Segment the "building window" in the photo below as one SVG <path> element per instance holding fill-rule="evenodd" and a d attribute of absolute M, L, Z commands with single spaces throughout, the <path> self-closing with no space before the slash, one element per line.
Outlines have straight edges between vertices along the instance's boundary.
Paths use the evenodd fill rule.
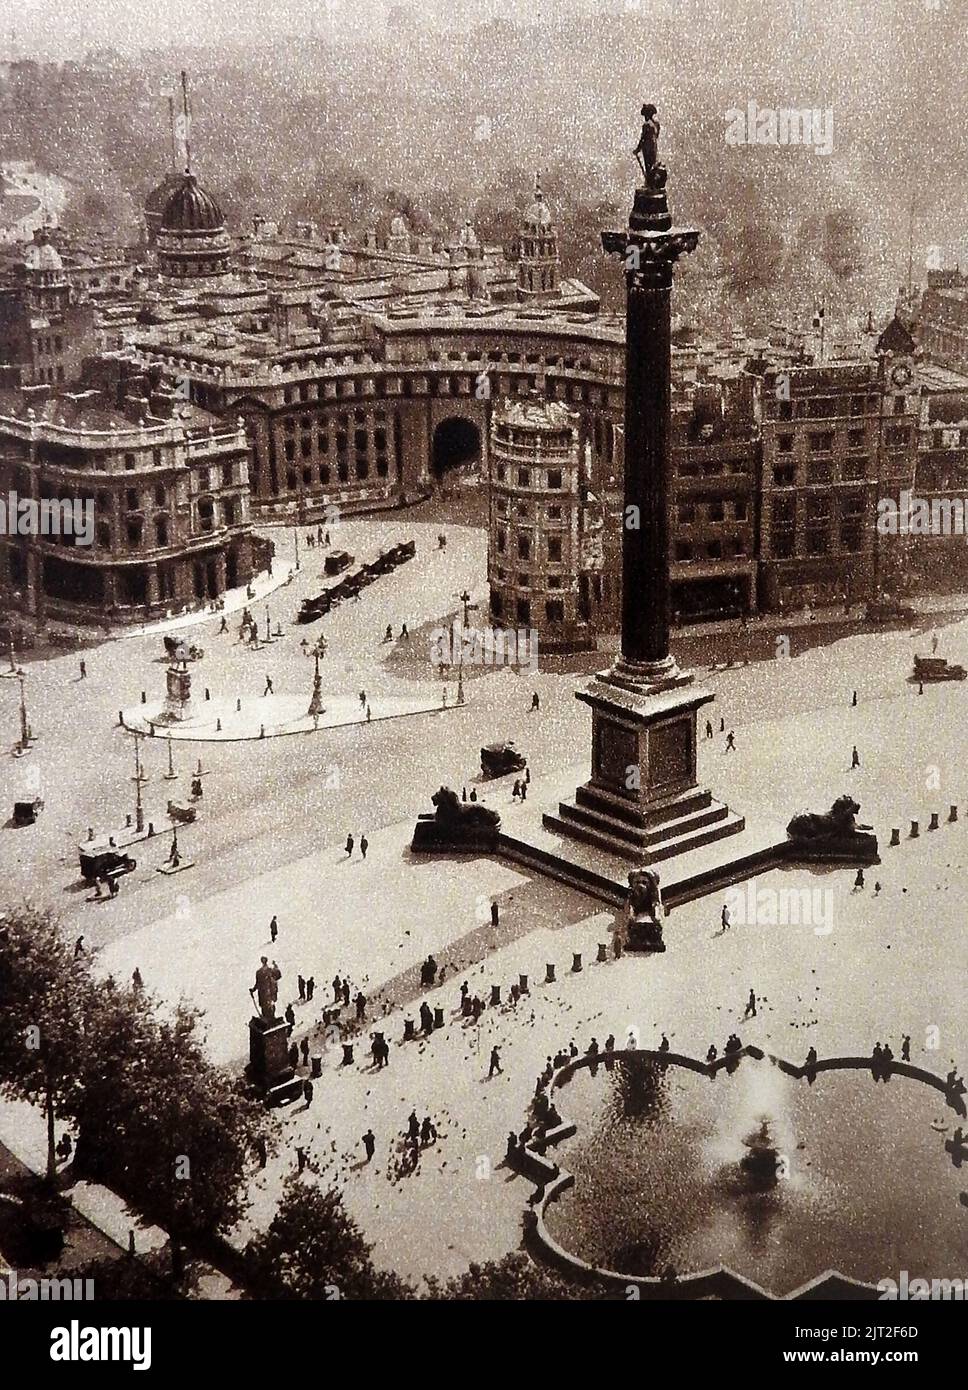
<path fill-rule="evenodd" d="M 675 550 L 676 560 L 682 562 L 691 560 L 692 556 L 692 546 L 687 542 L 677 540 Z"/>
<path fill-rule="evenodd" d="M 531 620 L 531 615 L 530 600 L 523 598 L 519 598 L 516 602 L 516 618 L 519 625 L 526 626 L 530 626 Z"/>
<path fill-rule="evenodd" d="M 794 485 L 795 470 L 793 466 L 790 466 L 775 466 L 773 472 L 774 484 L 780 487 Z"/>
<path fill-rule="evenodd" d="M 716 522 L 720 522 L 724 520 L 724 504 L 722 500 L 710 502 L 708 509 L 708 516 L 710 521 Z"/>
<path fill-rule="evenodd" d="M 695 506 L 691 504 L 686 504 L 678 506 L 678 520 L 681 524 L 688 525 L 693 524 L 695 520 Z"/>
<path fill-rule="evenodd" d="M 166 517 L 158 517 L 155 522 L 156 544 L 160 547 L 166 547 L 168 544 L 168 522 Z"/>
<path fill-rule="evenodd" d="M 894 397 L 894 415 L 901 415 L 905 414 L 906 402 L 904 395 Z"/>
<path fill-rule="evenodd" d="M 550 623 L 560 623 L 564 621 L 564 605 L 562 600 L 558 599 L 546 601 L 545 606 L 546 620 Z"/>
<path fill-rule="evenodd" d="M 498 552 L 502 554 L 506 553 L 506 533 L 502 528 L 497 531 L 496 543 Z"/>
<path fill-rule="evenodd" d="M 519 559 L 531 559 L 531 545 L 530 536 L 526 534 L 519 534 L 517 540 L 517 553 Z"/>
<path fill-rule="evenodd" d="M 748 515 L 748 503 L 746 499 L 737 499 L 734 504 L 734 515 L 736 520 L 745 521 Z"/>
<path fill-rule="evenodd" d="M 866 439 L 866 430 L 862 429 L 850 429 L 848 432 L 848 448 L 853 449 L 864 448 Z"/>
<path fill-rule="evenodd" d="M 127 538 L 129 546 L 135 547 L 139 547 L 142 541 L 143 527 L 142 521 L 136 517 L 127 522 Z"/>
<path fill-rule="evenodd" d="M 562 514 L 562 509 L 559 505 L 548 506 L 547 512 L 548 520 L 557 521 L 561 520 Z"/>
<path fill-rule="evenodd" d="M 560 469 L 548 470 L 548 489 L 560 489 L 562 486 L 562 472 Z"/>
<path fill-rule="evenodd" d="M 129 470 L 134 469 L 136 462 L 135 455 L 132 453 L 125 453 L 123 457 L 124 465 L 124 469 Z"/>
<path fill-rule="evenodd" d="M 126 494 L 126 504 L 128 510 L 137 510 L 139 503 L 138 492 L 134 489 L 127 489 Z"/>
<path fill-rule="evenodd" d="M 548 537 L 547 543 L 548 555 L 548 561 L 556 563 L 560 563 L 562 558 L 562 542 L 560 537 Z"/>
<path fill-rule="evenodd" d="M 520 487 L 530 487 L 530 470 L 526 468 L 519 468 L 517 472 L 517 485 Z"/>
<path fill-rule="evenodd" d="M 833 433 L 824 431 L 826 432 L 808 432 L 809 449 L 813 452 L 831 452 L 833 444 Z"/>
<path fill-rule="evenodd" d="M 793 451 L 794 445 L 794 436 L 790 434 L 777 435 L 777 448 L 779 453 L 789 453 Z"/>

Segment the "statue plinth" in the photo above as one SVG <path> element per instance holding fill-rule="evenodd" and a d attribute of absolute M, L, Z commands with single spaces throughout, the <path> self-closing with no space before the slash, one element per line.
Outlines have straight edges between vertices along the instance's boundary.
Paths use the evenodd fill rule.
<path fill-rule="evenodd" d="M 169 724 L 189 720 L 195 715 L 191 696 L 191 673 L 184 661 L 179 665 L 175 663 L 168 667 L 166 674 L 166 695 L 164 707 L 155 722 L 161 724 Z"/>
<path fill-rule="evenodd" d="M 249 1064 L 246 1070 L 248 1077 L 263 1095 L 267 1105 L 275 1105 L 285 1103 L 301 1095 L 302 1085 L 288 1061 L 289 1031 L 285 1020 L 276 1018 L 269 1020 L 262 1017 L 251 1017 L 249 1024 Z"/>

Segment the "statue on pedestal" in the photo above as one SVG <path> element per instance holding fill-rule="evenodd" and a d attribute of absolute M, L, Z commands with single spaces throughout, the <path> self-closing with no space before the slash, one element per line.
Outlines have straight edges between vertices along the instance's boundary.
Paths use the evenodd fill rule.
<path fill-rule="evenodd" d="M 278 982 L 281 978 L 281 971 L 274 961 L 271 966 L 263 955 L 260 967 L 256 972 L 254 984 L 249 995 L 257 996 L 260 1014 L 265 1022 L 272 1022 L 276 1019 L 275 1006 L 278 995 Z"/>
<path fill-rule="evenodd" d="M 665 951 L 665 944 L 662 938 L 662 918 L 665 914 L 657 871 L 647 868 L 640 868 L 629 872 L 628 927 L 628 945 L 630 949 Z"/>
<path fill-rule="evenodd" d="M 637 160 L 644 175 L 645 187 L 654 191 L 659 191 L 665 187 L 667 176 L 667 168 L 658 162 L 658 140 L 660 125 L 657 119 L 657 108 L 652 104 L 644 104 L 641 109 L 643 121 L 639 142 L 633 153 Z"/>

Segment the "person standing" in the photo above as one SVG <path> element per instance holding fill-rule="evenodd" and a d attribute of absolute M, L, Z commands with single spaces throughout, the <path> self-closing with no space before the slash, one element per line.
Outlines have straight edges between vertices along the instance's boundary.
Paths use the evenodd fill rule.
<path fill-rule="evenodd" d="M 851 770 L 857 769 L 860 765 L 860 760 L 858 750 L 855 744 L 852 749 L 851 762 Z"/>
<path fill-rule="evenodd" d="M 82 658 L 79 663 L 80 679 L 86 678 L 86 663 Z"/>
<path fill-rule="evenodd" d="M 361 837 L 360 842 L 360 847 L 362 858 L 365 860 L 369 843 L 364 833 Z"/>
<path fill-rule="evenodd" d="M 350 1003 L 351 993 L 348 978 L 345 978 L 342 983 L 342 1004 L 347 1007 Z"/>
<path fill-rule="evenodd" d="M 911 1042 L 910 1035 L 906 1035 L 902 1038 L 901 1051 L 901 1060 L 904 1062 L 910 1062 L 910 1044 Z"/>
<path fill-rule="evenodd" d="M 757 1003 L 754 989 L 750 988 L 749 995 L 744 1015 L 744 1019 L 755 1017 L 757 1013 Z"/>
<path fill-rule="evenodd" d="M 275 943 L 278 936 L 278 925 L 277 918 L 274 914 L 270 922 L 269 926 L 271 942 Z"/>
<path fill-rule="evenodd" d="M 490 908 L 491 925 L 496 928 L 499 924 L 499 908 L 496 901 L 492 901 Z"/>
<path fill-rule="evenodd" d="M 725 751 L 735 751 L 735 736 L 733 731 L 730 731 L 727 735 Z"/>
<path fill-rule="evenodd" d="M 415 1110 L 412 1110 L 408 1118 L 408 1136 L 414 1143 L 418 1142 L 420 1133 L 420 1124 L 417 1116 Z"/>
<path fill-rule="evenodd" d="M 263 696 L 264 698 L 274 693 L 273 684 L 271 679 L 267 674 L 266 679 L 266 683 Z"/>
<path fill-rule="evenodd" d="M 367 999 L 363 992 L 359 990 L 354 1000 L 355 1008 L 355 1016 L 358 1021 L 364 1020 L 367 1006 Z"/>
<path fill-rule="evenodd" d="M 342 993 L 342 983 L 341 979 L 338 975 L 333 979 L 332 984 L 334 999 L 334 1003 L 338 1005 L 341 1003 Z"/>
<path fill-rule="evenodd" d="M 348 858 L 352 856 L 355 841 L 353 836 L 350 832 L 347 836 L 345 847 L 345 851 Z"/>
<path fill-rule="evenodd" d="M 370 1128 L 362 1137 L 362 1141 L 366 1155 L 366 1162 L 368 1163 L 373 1159 L 375 1151 L 375 1136 Z"/>
<path fill-rule="evenodd" d="M 303 1095 L 307 1107 L 312 1103 L 314 1091 L 313 1085 L 311 1080 L 306 1078 L 303 1083 Z"/>
<path fill-rule="evenodd" d="M 305 1002 L 306 997 L 305 990 L 305 979 L 300 975 L 297 976 L 297 985 L 300 1002 Z"/>
<path fill-rule="evenodd" d="M 731 928 L 731 917 L 728 903 L 724 904 L 721 913 L 721 924 L 723 933 Z"/>
<path fill-rule="evenodd" d="M 500 1056 L 498 1046 L 493 1046 L 490 1055 L 488 1075 L 488 1079 L 491 1079 L 494 1075 L 503 1071 L 500 1061 Z"/>
<path fill-rule="evenodd" d="M 538 692 L 534 691 L 532 696 L 531 707 L 531 711 L 540 711 L 540 701 Z"/>
<path fill-rule="evenodd" d="M 314 977 L 311 976 L 306 979 L 306 994 L 307 1002 L 312 1001 L 314 993 L 315 985 Z"/>
<path fill-rule="evenodd" d="M 705 726 L 705 736 L 707 740 L 712 739 L 713 735 L 713 729 L 711 721 L 707 720 Z"/>

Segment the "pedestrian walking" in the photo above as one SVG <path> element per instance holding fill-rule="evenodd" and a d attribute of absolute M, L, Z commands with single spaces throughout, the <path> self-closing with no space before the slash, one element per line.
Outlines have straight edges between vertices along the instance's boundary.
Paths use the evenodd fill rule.
<path fill-rule="evenodd" d="M 364 833 L 360 840 L 360 847 L 362 858 L 365 860 L 369 843 Z"/>
<path fill-rule="evenodd" d="M 367 722 L 371 722 L 371 708 L 368 702 L 365 708 L 365 717 Z"/>
<path fill-rule="evenodd" d="M 304 1037 L 300 1044 L 300 1053 L 303 1066 L 308 1065 L 309 1059 L 309 1042 L 308 1037 Z"/>
<path fill-rule="evenodd" d="M 858 750 L 855 744 L 852 749 L 851 762 L 851 770 L 855 769 L 860 766 L 860 762 Z"/>
<path fill-rule="evenodd" d="M 499 924 L 499 908 L 496 901 L 492 901 L 490 908 L 491 925 L 496 928 Z"/>
<path fill-rule="evenodd" d="M 733 731 L 730 731 L 727 736 L 725 751 L 735 751 L 735 736 Z"/>
<path fill-rule="evenodd" d="M 297 1043 L 292 1043 L 288 1052 L 288 1058 L 290 1067 L 295 1071 L 299 1063 L 299 1051 Z"/>
<path fill-rule="evenodd" d="M 540 701 L 538 692 L 534 691 L 532 696 L 531 707 L 531 711 L 540 711 Z"/>
<path fill-rule="evenodd" d="M 906 1035 L 902 1038 L 901 1051 L 901 1060 L 904 1062 L 910 1062 L 910 1044 L 911 1042 L 910 1035 Z"/>
<path fill-rule="evenodd" d="M 144 987 L 143 980 L 139 969 L 136 966 L 132 974 L 132 982 L 134 990 L 138 992 L 142 991 Z"/>
<path fill-rule="evenodd" d="M 295 1026 L 295 1015 L 292 1004 L 288 1003 L 284 1012 L 284 1016 L 290 1030 Z"/>
<path fill-rule="evenodd" d="M 524 785 L 530 785 L 531 777 L 530 773 L 530 769 L 527 765 L 525 768 Z"/>
<path fill-rule="evenodd" d="M 341 979 L 338 975 L 333 978 L 332 984 L 334 999 L 334 1003 L 338 1005 L 341 1001 L 342 995 L 342 983 Z"/>
<path fill-rule="evenodd" d="M 345 845 L 345 851 L 348 858 L 352 856 L 354 845 L 354 838 L 352 834 L 348 834 Z"/>
<path fill-rule="evenodd" d="M 311 976 L 306 979 L 306 995 L 307 1001 L 312 1001 L 314 993 L 315 985 L 314 977 Z"/>
<path fill-rule="evenodd" d="M 711 721 L 707 720 L 705 726 L 705 736 L 707 740 L 713 738 L 713 727 Z"/>
<path fill-rule="evenodd" d="M 76 940 L 74 948 L 74 958 L 77 959 L 84 953 L 84 936 L 80 935 Z"/>
<path fill-rule="evenodd" d="M 366 996 L 359 990 L 354 1000 L 356 1013 L 355 1015 L 357 1020 L 363 1020 L 365 1017 L 367 1002 Z"/>
<path fill-rule="evenodd" d="M 522 781 L 521 786 L 521 799 L 522 805 L 525 799 L 526 801 L 527 789 L 527 783 Z"/>
<path fill-rule="evenodd" d="M 278 925 L 277 918 L 274 914 L 270 922 L 269 926 L 271 942 L 273 943 L 277 940 L 278 934 Z"/>
<path fill-rule="evenodd" d="M 724 717 L 721 717 L 720 724 L 720 733 L 725 733 L 725 721 Z"/>
<path fill-rule="evenodd" d="M 266 1138 L 262 1135 L 258 1135 L 255 1141 L 255 1149 L 259 1164 L 260 1169 L 264 1169 L 267 1164 L 267 1143 Z"/>
<path fill-rule="evenodd" d="M 392 625 L 388 624 L 385 631 L 384 640 L 383 638 L 384 643 L 390 642 L 392 639 Z"/>
<path fill-rule="evenodd" d="M 223 613 L 219 630 L 219 635 L 227 633 L 228 629 L 227 620 L 225 615 Z"/>
<path fill-rule="evenodd" d="M 488 1075 L 488 1079 L 492 1078 L 496 1073 L 501 1073 L 503 1070 L 500 1063 L 500 1056 L 498 1046 L 493 1046 L 490 1055 Z"/>
<path fill-rule="evenodd" d="M 512 801 L 517 800 L 521 794 L 521 785 L 519 780 L 515 779 L 513 783 L 512 792 Z"/>
<path fill-rule="evenodd" d="M 311 1079 L 306 1078 L 303 1083 L 303 1095 L 307 1108 L 311 1103 L 313 1099 L 314 1089 Z"/>
<path fill-rule="evenodd" d="M 362 1141 L 366 1155 L 366 1162 L 368 1163 L 373 1159 L 375 1151 L 375 1136 L 370 1128 L 362 1137 Z"/>
<path fill-rule="evenodd" d="M 854 882 L 854 891 L 863 889 L 865 885 L 864 874 L 863 868 L 862 867 L 857 870 Z"/>
<path fill-rule="evenodd" d="M 757 1002 L 755 992 L 751 987 L 744 1015 L 744 1020 L 757 1015 Z"/>
<path fill-rule="evenodd" d="M 852 696 L 852 702 L 851 700 L 852 707 L 856 707 L 858 702 L 857 690 L 854 690 Z"/>
<path fill-rule="evenodd" d="M 305 979 L 300 975 L 297 976 L 297 982 L 299 998 L 301 1002 L 305 1002 L 306 997 L 305 988 Z"/>
<path fill-rule="evenodd" d="M 271 679 L 267 674 L 266 679 L 266 683 L 263 695 L 264 698 L 269 695 L 274 693 L 273 684 Z"/>
<path fill-rule="evenodd" d="M 86 678 L 87 671 L 86 670 L 86 663 L 83 659 L 79 661 L 80 678 L 82 679 Z"/>
<path fill-rule="evenodd" d="M 297 1171 L 300 1175 L 304 1170 L 307 1163 L 307 1159 L 305 1149 L 301 1146 L 297 1146 L 296 1152 L 297 1156 Z"/>
<path fill-rule="evenodd" d="M 344 979 L 342 986 L 342 1003 L 345 1007 L 349 1005 L 351 996 L 350 985 L 348 979 Z"/>
<path fill-rule="evenodd" d="M 364 689 L 359 692 L 359 699 L 361 707 L 365 707 L 367 702 L 366 697 L 366 693 Z"/>
<path fill-rule="evenodd" d="M 721 925 L 724 932 L 730 929 L 731 925 L 731 917 L 728 903 L 724 904 L 721 913 Z"/>
<path fill-rule="evenodd" d="M 408 1134 L 410 1139 L 415 1142 L 419 1141 L 420 1129 L 420 1123 L 416 1114 L 415 1110 L 412 1110 L 408 1118 Z"/>
<path fill-rule="evenodd" d="M 426 1147 L 437 1140 L 437 1131 L 430 1117 L 426 1116 L 421 1125 L 420 1136 L 421 1144 Z"/>
<path fill-rule="evenodd" d="M 403 623 L 400 636 L 402 640 L 410 641 L 410 636 L 407 623 Z"/>

